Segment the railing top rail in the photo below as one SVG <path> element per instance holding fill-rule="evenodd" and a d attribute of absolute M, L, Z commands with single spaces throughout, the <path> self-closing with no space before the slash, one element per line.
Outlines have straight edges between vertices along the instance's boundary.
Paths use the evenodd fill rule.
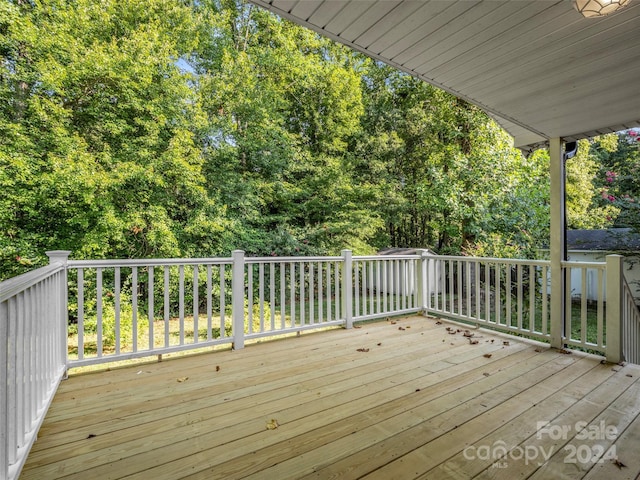
<path fill-rule="evenodd" d="M 415 254 L 413 255 L 379 255 L 357 256 L 353 256 L 353 261 L 360 261 L 381 260 L 414 260 L 422 258 L 420 255 Z"/>
<path fill-rule="evenodd" d="M 563 261 L 562 264 L 563 267 L 568 267 L 573 268 L 571 267 L 582 268 L 592 268 L 597 269 L 606 270 L 606 262 L 594 262 L 572 261 Z"/>
<path fill-rule="evenodd" d="M 342 256 L 290 256 L 286 257 L 272 256 L 267 257 L 245 257 L 244 259 L 245 263 L 284 263 L 317 262 L 336 261 L 340 261 L 344 259 Z"/>
<path fill-rule="evenodd" d="M 137 267 L 160 266 L 198 265 L 227 264 L 232 264 L 234 260 L 230 257 L 222 258 L 196 258 L 146 259 L 125 259 L 103 260 L 69 260 L 68 265 L 71 268 L 86 268 L 109 267 Z"/>
<path fill-rule="evenodd" d="M 550 265 L 550 260 L 539 260 L 517 259 L 483 257 L 461 256 L 435 255 L 427 255 L 426 258 L 438 260 L 449 260 L 473 262 L 488 263 L 498 263 L 518 265 L 519 264 L 523 265 L 546 266 Z"/>
<path fill-rule="evenodd" d="M 64 269 L 65 268 L 63 264 L 51 264 L 13 278 L 0 282 L 0 302 L 3 302 L 21 292 L 31 287 L 39 282 Z"/>

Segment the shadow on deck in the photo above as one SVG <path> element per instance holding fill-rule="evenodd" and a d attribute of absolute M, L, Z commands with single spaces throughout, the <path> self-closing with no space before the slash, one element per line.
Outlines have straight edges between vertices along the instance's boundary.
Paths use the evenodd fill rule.
<path fill-rule="evenodd" d="M 247 346 L 244 350 L 192 356 L 97 373 L 72 376 L 61 384 L 24 468 L 21 479 L 91 478 L 194 479 L 378 478 L 382 479 L 553 478 L 635 478 L 640 471 L 637 447 L 640 437 L 640 366 L 602 364 L 599 357 L 578 353 L 564 354 L 542 345 L 481 330 L 470 330 L 471 342 L 458 325 L 419 316 L 371 323 L 349 330 L 333 330 Z"/>

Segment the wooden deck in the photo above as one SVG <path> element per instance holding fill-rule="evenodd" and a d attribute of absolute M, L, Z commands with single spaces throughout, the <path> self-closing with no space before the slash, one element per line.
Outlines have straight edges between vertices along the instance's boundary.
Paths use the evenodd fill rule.
<path fill-rule="evenodd" d="M 635 479 L 640 472 L 640 366 L 601 364 L 599 358 L 578 353 L 568 354 L 480 330 L 472 330 L 474 345 L 460 331 L 452 335 L 433 318 L 413 317 L 392 322 L 382 321 L 351 330 L 335 330 L 251 345 L 240 351 L 225 351 L 98 373 L 72 376 L 62 383 L 22 473 L 21 479 L 223 479 L 352 478 L 385 479 L 551 478 Z M 612 457 L 593 463 L 592 454 L 614 455 L 623 466 L 617 466 Z M 588 431 L 576 432 L 576 422 L 589 423 Z"/>

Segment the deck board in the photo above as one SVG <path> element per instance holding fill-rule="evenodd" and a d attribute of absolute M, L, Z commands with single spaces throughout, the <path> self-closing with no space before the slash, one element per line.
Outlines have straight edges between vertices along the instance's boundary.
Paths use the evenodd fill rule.
<path fill-rule="evenodd" d="M 479 343 L 473 345 L 459 332 L 452 336 L 444 329 L 451 324 L 420 316 L 391 321 L 381 321 L 350 330 L 339 329 L 251 345 L 240 351 L 221 351 L 97 373 L 71 376 L 59 389 L 23 471 L 21 479 L 228 479 L 235 478 L 276 479 L 507 478 L 636 478 L 640 471 L 636 453 L 640 434 L 640 366 L 601 364 L 599 357 L 577 353 L 567 355 L 537 344 L 507 337 L 482 330 L 470 330 Z M 558 441 L 535 431 L 539 420 L 559 426 L 573 426 L 578 420 L 615 426 L 618 434 L 611 440 L 578 440 L 574 431 Z M 583 465 L 566 463 L 566 445 L 593 449 L 613 446 L 624 467 L 618 468 L 611 460 Z M 508 449 L 517 448 L 552 452 L 548 461 L 531 462 L 508 455 L 497 464 L 495 458 L 467 458 L 480 447 L 493 448 L 498 443 Z M 280 425 L 276 430 L 266 429 L 272 418 Z"/>

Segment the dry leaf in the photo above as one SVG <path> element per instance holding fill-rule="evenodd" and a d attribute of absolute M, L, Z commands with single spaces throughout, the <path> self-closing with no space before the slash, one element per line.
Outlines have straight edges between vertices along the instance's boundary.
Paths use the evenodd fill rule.
<path fill-rule="evenodd" d="M 403 330 L 407 330 L 405 328 L 400 326 L 399 328 L 398 326 L 398 330 L 405 331 Z"/>
<path fill-rule="evenodd" d="M 482 374 L 486 377 L 490 376 L 490 374 L 486 372 L 485 372 Z"/>
<path fill-rule="evenodd" d="M 216 372 L 219 372 L 220 370 L 220 366 L 216 366 Z"/>
<path fill-rule="evenodd" d="M 469 343 L 472 345 L 478 344 L 480 342 L 476 339 L 469 339 Z"/>
<path fill-rule="evenodd" d="M 465 330 L 463 334 L 463 336 L 468 337 L 469 337 L 469 338 L 474 336 L 474 333 L 469 332 L 471 331 Z"/>
<path fill-rule="evenodd" d="M 449 330 L 448 333 L 452 335 L 454 335 L 457 333 L 453 330 Z"/>
<path fill-rule="evenodd" d="M 505 346 L 509 346 L 510 345 L 509 341 L 503 341 L 503 345 Z"/>
<path fill-rule="evenodd" d="M 446 329 L 449 333 L 450 332 L 453 330 L 451 327 L 446 327 Z"/>
<path fill-rule="evenodd" d="M 537 348 L 534 350 L 534 351 L 538 353 L 541 352 L 541 349 Z"/>
<path fill-rule="evenodd" d="M 483 355 L 485 358 L 491 358 L 492 354 L 488 353 L 487 353 Z"/>
<path fill-rule="evenodd" d="M 405 327 L 408 329 L 412 327 L 409 325 Z"/>
<path fill-rule="evenodd" d="M 353 325 L 353 328 L 358 329 L 363 328 L 359 325 Z"/>
<path fill-rule="evenodd" d="M 624 467 L 626 467 L 627 466 L 623 463 L 617 458 L 616 457 L 613 461 L 614 465 L 621 469 Z"/>
<path fill-rule="evenodd" d="M 627 377 L 632 377 L 634 376 L 630 374 L 626 374 Z"/>
<path fill-rule="evenodd" d="M 177 382 L 181 383 L 186 381 L 190 377 L 181 377 L 177 379 Z"/>
<path fill-rule="evenodd" d="M 359 352 L 369 352 L 369 348 L 360 348 L 356 350 Z"/>
<path fill-rule="evenodd" d="M 90 434 L 85 438 L 90 439 L 96 437 L 96 435 L 94 434 Z"/>
<path fill-rule="evenodd" d="M 438 325 L 442 325 L 442 322 L 440 321 L 436 321 L 436 323 L 434 324 Z"/>
<path fill-rule="evenodd" d="M 398 322 L 394 321 L 389 322 L 392 324 L 396 324 Z"/>
<path fill-rule="evenodd" d="M 381 346 L 383 344 L 381 343 L 377 343 L 377 346 Z"/>
<path fill-rule="evenodd" d="M 494 343 L 494 339 L 491 339 L 491 343 Z"/>
<path fill-rule="evenodd" d="M 571 350 L 564 349 L 560 349 L 558 352 L 562 354 L 572 354 Z"/>
<path fill-rule="evenodd" d="M 278 428 L 279 426 L 279 425 L 276 419 L 272 419 L 266 423 L 266 428 L 269 430 L 274 430 Z"/>

